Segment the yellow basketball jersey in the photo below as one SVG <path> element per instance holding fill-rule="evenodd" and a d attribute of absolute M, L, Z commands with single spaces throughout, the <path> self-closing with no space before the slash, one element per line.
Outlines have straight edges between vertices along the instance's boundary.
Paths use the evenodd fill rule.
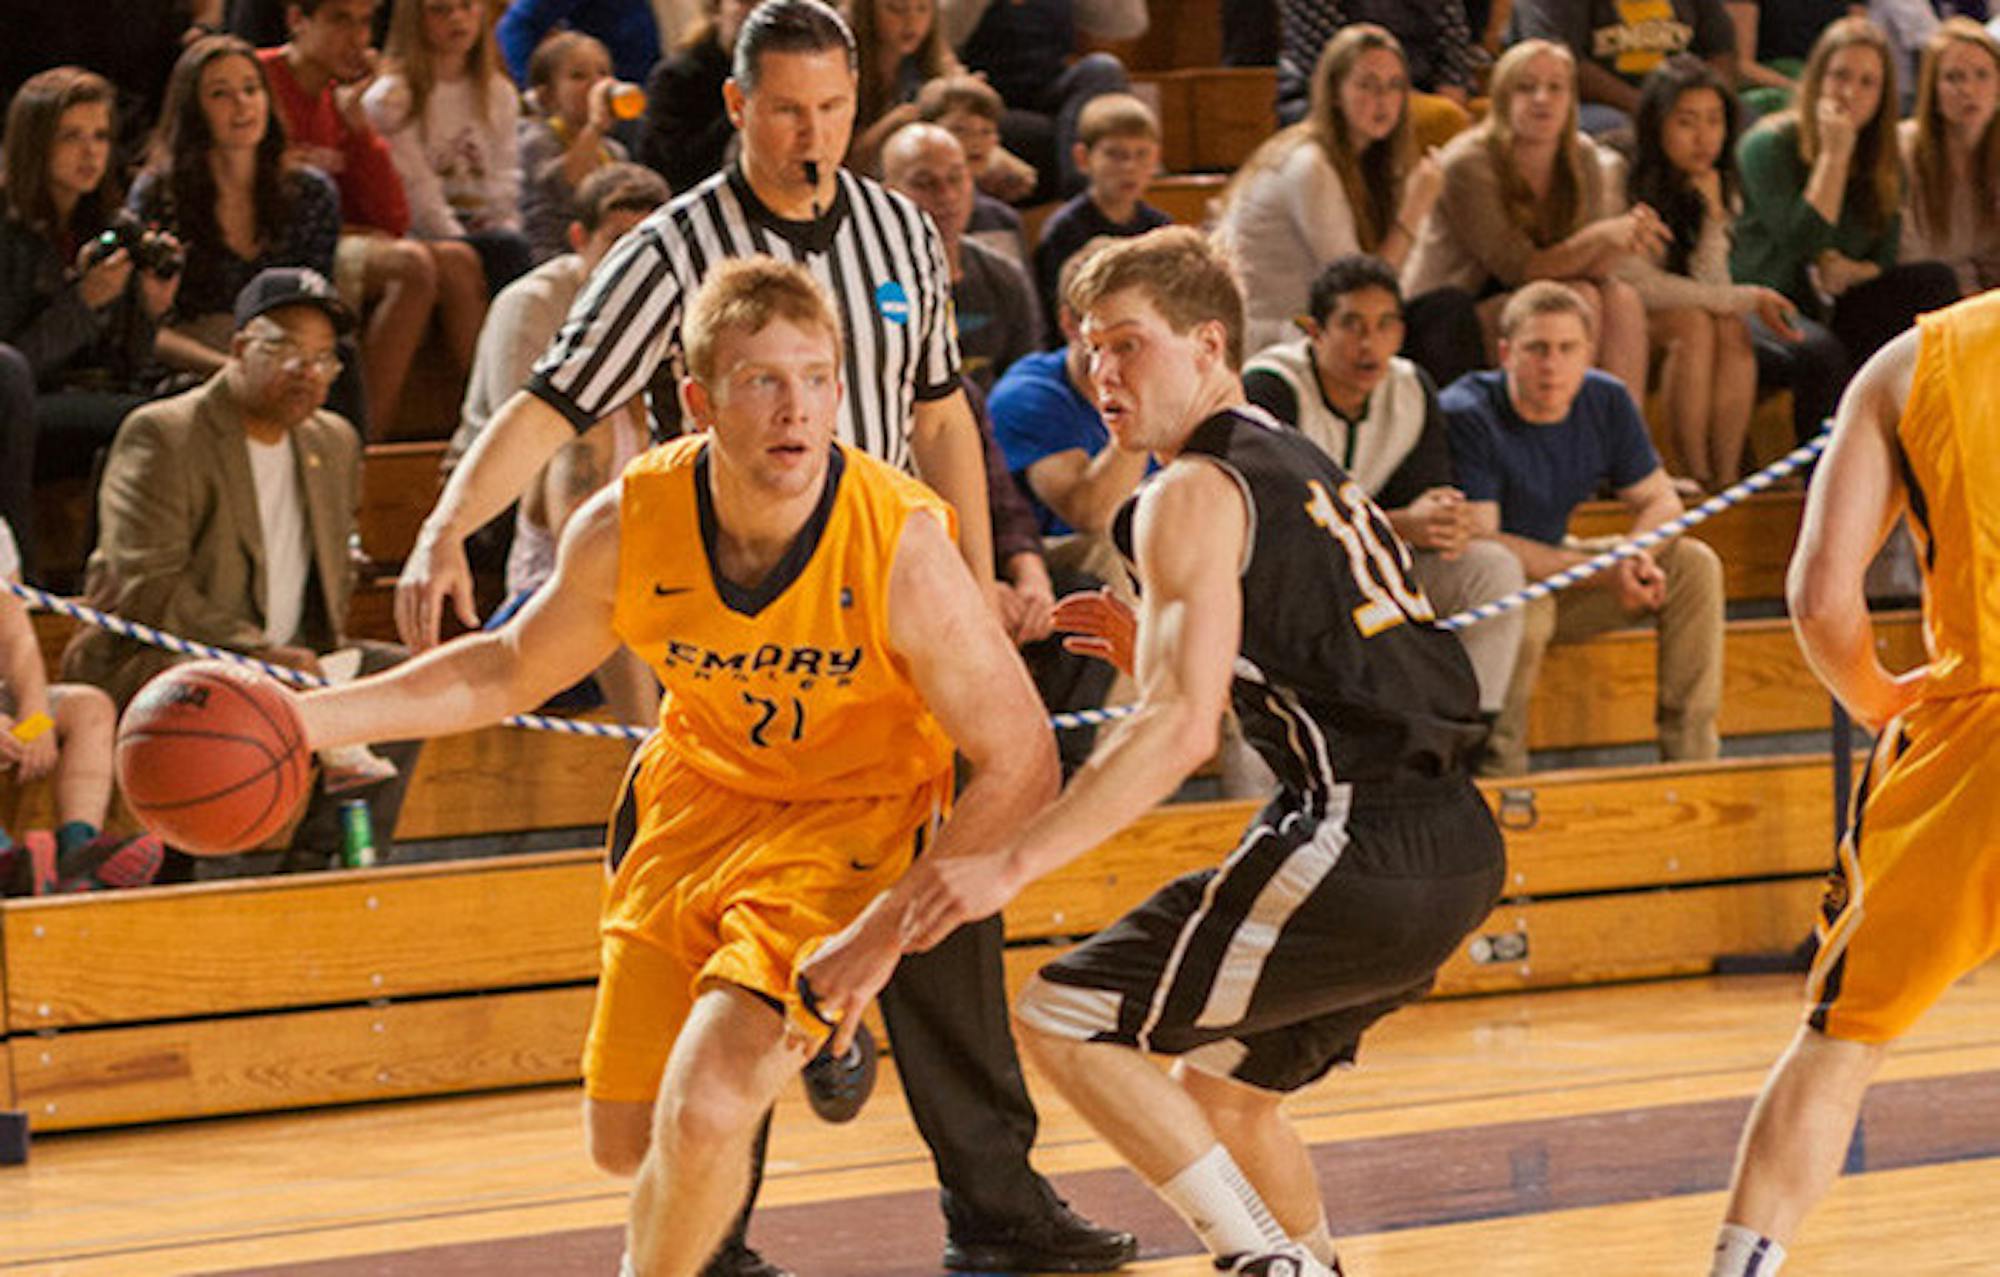
<path fill-rule="evenodd" d="M 793 801 L 860 798 L 907 792 L 949 769 L 954 748 L 889 645 L 888 600 L 891 567 L 905 522 L 916 511 L 938 512 L 952 528 L 950 508 L 920 483 L 863 454 L 834 444 L 824 496 L 789 551 L 757 590 L 745 590 L 717 574 L 706 435 L 691 435 L 635 459 L 622 476 L 619 584 L 613 624 L 621 639 L 650 665 L 664 686 L 659 729 L 646 748 L 672 750 L 691 768 L 724 787 L 761 798 Z"/>
<path fill-rule="evenodd" d="M 1898 428 L 1924 580 L 1924 616 L 1933 672 L 1925 694 L 1936 698 L 2000 689 L 2000 293 L 1987 293 L 1921 318 L 1920 350 L 1909 397 Z"/>

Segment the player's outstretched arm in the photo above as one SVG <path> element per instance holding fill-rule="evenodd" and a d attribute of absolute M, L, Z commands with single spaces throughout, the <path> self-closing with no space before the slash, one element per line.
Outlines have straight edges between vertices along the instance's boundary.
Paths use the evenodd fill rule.
<path fill-rule="evenodd" d="M 538 705 L 601 664 L 619 644 L 612 626 L 618 570 L 620 484 L 608 486 L 580 508 L 562 537 L 554 576 L 506 626 L 495 632 L 464 636 L 383 673 L 334 689 L 303 694 L 298 703 L 312 749 L 349 743 L 431 737 L 483 726 Z"/>
<path fill-rule="evenodd" d="M 1808 664 L 1855 718 L 1874 731 L 1914 701 L 1927 667 L 1892 675 L 1879 661 L 1863 587 L 1864 573 L 1906 505 L 1906 496 L 1899 475 L 1895 434 L 1909 391 L 1920 342 L 1920 332 L 1913 328 L 1882 348 L 1854 378 L 1839 403 L 1831 442 L 1817 467 L 1809 489 L 1800 535 L 1788 572 L 1787 601 L 1793 626 Z"/>
<path fill-rule="evenodd" d="M 1215 752 L 1241 634 L 1242 603 L 1239 576 L 1248 536 L 1248 511 L 1240 490 L 1224 472 L 1205 461 L 1178 461 L 1162 472 L 1140 501 L 1136 532 L 1139 570 L 1145 589 L 1137 643 L 1138 709 L 1113 729 L 1059 799 L 1028 824 L 1009 846 L 966 866 L 935 865 L 909 909 L 905 947 L 921 950 L 940 940 L 961 921 L 990 913 L 1027 884 L 1092 849 L 1173 793 L 1185 778 Z"/>
<path fill-rule="evenodd" d="M 917 865 L 896 886 L 879 896 L 853 924 L 822 946 L 802 968 L 823 1016 L 841 1026 L 832 1048 L 838 1055 L 850 1041 L 861 1011 L 887 981 L 903 951 L 903 923 L 910 901 L 942 866 L 988 858 L 1056 794 L 1060 781 L 1059 763 L 1045 711 L 1024 665 L 943 528 L 931 516 L 917 515 L 905 524 L 889 586 L 889 643 L 904 660 L 923 699 L 970 764 L 970 780 L 956 800 L 952 815 Z"/>
<path fill-rule="evenodd" d="M 478 625 L 469 565 L 464 550 L 464 539 L 504 509 L 524 491 L 548 459 L 576 433 L 567 419 L 549 404 L 524 390 L 510 397 L 453 472 L 439 500 L 422 526 L 398 582 L 395 604 L 396 627 L 404 643 L 418 652 L 436 645 L 445 608 L 449 603 L 467 628 Z"/>

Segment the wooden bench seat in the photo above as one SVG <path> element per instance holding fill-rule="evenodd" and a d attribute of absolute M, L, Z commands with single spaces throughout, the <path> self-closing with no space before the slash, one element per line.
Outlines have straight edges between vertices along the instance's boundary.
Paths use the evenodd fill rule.
<path fill-rule="evenodd" d="M 6 903 L 0 913 L 6 1039 L 0 1105 L 25 1109 L 42 1131 L 574 1079 L 596 966 L 595 916 L 604 879 L 597 853 L 575 852 Z M 1440 980 L 1441 994 L 1551 986 L 1707 970 L 1717 952 L 1788 947 L 1806 926 L 1817 875 L 1828 861 L 1827 760 L 1796 758 L 1539 776 L 1532 787 L 1484 786 L 1510 828 L 1508 898 Z M 1022 896 L 1008 911 L 1010 990 L 1062 948 L 1106 923 L 1176 872 L 1216 864 L 1254 812 L 1250 803 L 1165 807 Z"/>
<path fill-rule="evenodd" d="M 1544 749 L 1641 743 L 1655 739 L 1656 634 L 1650 629 L 1616 631 L 1579 644 L 1551 645 L 1545 658 L 1530 709 L 1530 748 Z M 1730 621 L 1725 633 L 1724 684 L 1719 728 L 1724 737 L 1822 729 L 1831 723 L 1830 699 L 1805 664 L 1787 619 Z M 1924 659 L 1920 617 L 1914 610 L 1876 614 L 1877 644 L 1889 669 L 1911 668 Z"/>

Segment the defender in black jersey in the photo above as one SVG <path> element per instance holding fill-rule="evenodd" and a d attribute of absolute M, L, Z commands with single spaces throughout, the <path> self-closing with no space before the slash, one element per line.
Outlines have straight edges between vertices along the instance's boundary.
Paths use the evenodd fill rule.
<path fill-rule="evenodd" d="M 922 948 L 961 919 L 995 912 L 1026 883 L 1084 853 L 1165 797 L 1214 751 L 1223 710 L 1233 704 L 1249 739 L 1276 773 L 1282 790 L 1217 868 L 1183 877 L 1039 974 L 1016 1008 L 1023 1046 L 1071 1101 L 1237 1273 L 1312 1275 L 1339 1271 L 1308 1156 L 1279 1107 L 1284 1095 L 1354 1057 L 1361 1034 L 1378 1018 L 1429 990 L 1437 968 L 1491 909 L 1505 877 L 1501 837 L 1467 770 L 1483 732 L 1471 664 L 1412 579 L 1410 553 L 1363 491 L 1309 441 L 1244 403 L 1240 381 L 1242 302 L 1227 266 L 1197 233 L 1169 228 L 1112 246 L 1082 270 L 1067 300 L 1083 321 L 1100 410 L 1123 446 L 1152 449 L 1165 466 L 1120 515 L 1115 530 L 1143 583 L 1139 621 L 1103 595 L 1067 600 L 1058 612 L 1081 646 L 1135 670 L 1141 693 L 1137 712 L 1111 732 L 1062 797 L 996 855 L 920 864 L 903 921 L 907 947 Z M 840 938 L 808 966 L 814 988 L 844 1012 L 859 1010 L 879 959 Z M 1181 1056 L 1173 1077 L 1161 1074 L 1139 1052 Z"/>

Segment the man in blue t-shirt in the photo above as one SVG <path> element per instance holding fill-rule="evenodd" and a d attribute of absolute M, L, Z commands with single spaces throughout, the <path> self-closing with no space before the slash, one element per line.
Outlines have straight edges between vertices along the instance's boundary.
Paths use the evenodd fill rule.
<path fill-rule="evenodd" d="M 1015 361 L 995 385 L 987 402 L 995 434 L 1015 478 L 1027 492 L 1045 538 L 1079 538 L 1107 548 L 1112 516 L 1153 466 L 1149 454 L 1117 447 L 1099 415 L 1075 316 L 1064 304 L 1055 312 L 1066 344 L 1053 351 L 1027 355 Z M 1065 263 L 1057 284 L 1060 298 L 1081 266 L 1112 240 L 1100 239 L 1089 242 Z M 1063 556 L 1061 541 L 1050 546 L 1052 562 Z"/>
<path fill-rule="evenodd" d="M 1677 518 L 1684 509 L 1659 461 L 1631 396 L 1619 380 L 1593 370 L 1594 317 L 1578 293 L 1545 280 L 1519 289 L 1501 313 L 1500 370 L 1467 374 L 1441 394 L 1458 482 L 1471 508 L 1474 534 L 1496 540 L 1518 556 L 1530 581 L 1568 568 L 1606 546 L 1573 541 L 1566 535 L 1573 508 L 1607 487 L 1634 512 L 1633 535 Z M 1685 536 L 1629 558 L 1569 589 L 1526 605 L 1519 655 L 1482 771 L 1490 775 L 1518 775 L 1527 769 L 1528 705 L 1544 651 L 1553 639 L 1572 643 L 1613 628 L 1644 623 L 1658 626 L 1658 720 L 1662 755 L 1669 760 L 1713 759 L 1719 750 L 1716 720 L 1721 695 L 1724 588 L 1720 560 L 1706 544 Z"/>

